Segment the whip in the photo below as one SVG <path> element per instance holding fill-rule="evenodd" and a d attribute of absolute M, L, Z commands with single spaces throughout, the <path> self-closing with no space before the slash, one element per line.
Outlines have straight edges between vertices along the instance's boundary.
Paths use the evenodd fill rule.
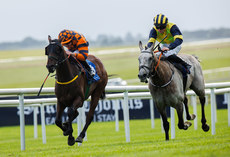
<path fill-rule="evenodd" d="M 41 91 L 46 81 L 50 74 L 50 72 L 49 72 L 44 81 L 41 87 L 40 88 L 39 92 L 38 92 L 37 96 L 40 96 Z"/>
<path fill-rule="evenodd" d="M 154 47 L 156 48 L 153 48 L 152 52 L 153 51 L 158 47 L 159 49 L 159 46 L 167 36 L 167 35 Z"/>

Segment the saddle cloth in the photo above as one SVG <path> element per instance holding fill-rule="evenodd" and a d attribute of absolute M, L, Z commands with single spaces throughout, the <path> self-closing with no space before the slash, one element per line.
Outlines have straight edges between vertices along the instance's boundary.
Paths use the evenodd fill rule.
<path fill-rule="evenodd" d="M 91 70 L 94 70 L 95 74 L 93 78 L 89 75 L 87 71 L 83 65 L 82 66 L 84 69 L 86 73 L 87 81 L 88 79 L 88 84 L 91 84 L 98 81 L 99 79 L 100 81 L 100 78 L 97 73 L 96 68 L 94 63 L 88 60 L 86 60 L 89 65 L 91 68 Z"/>

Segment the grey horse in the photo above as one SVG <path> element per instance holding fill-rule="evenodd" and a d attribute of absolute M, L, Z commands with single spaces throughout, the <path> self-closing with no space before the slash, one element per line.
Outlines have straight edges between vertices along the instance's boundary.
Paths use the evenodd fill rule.
<path fill-rule="evenodd" d="M 139 72 L 138 76 L 141 82 L 149 82 L 149 87 L 154 103 L 162 118 L 163 122 L 163 128 L 164 126 L 166 140 L 169 140 L 169 133 L 168 135 L 169 127 L 169 123 L 167 120 L 166 110 L 166 106 L 170 106 L 176 109 L 178 117 L 178 128 L 186 130 L 193 124 L 190 122 L 184 122 L 183 117 L 183 105 L 185 106 L 186 116 L 187 120 L 193 120 L 197 116 L 193 114 L 189 115 L 188 104 L 188 100 L 186 94 L 186 92 L 189 88 L 193 90 L 199 98 L 201 104 L 202 114 L 201 122 L 202 124 L 202 128 L 206 133 L 209 129 L 209 127 L 206 123 L 205 112 L 204 108 L 205 106 L 205 87 L 204 80 L 201 67 L 199 62 L 197 58 L 191 55 L 185 54 L 178 55 L 192 66 L 190 70 L 191 73 L 187 76 L 187 82 L 184 88 L 183 85 L 183 76 L 181 72 L 176 68 L 167 60 L 159 60 L 153 52 L 153 46 L 149 48 L 143 48 L 141 40 L 139 45 L 141 52 L 139 58 L 138 57 L 139 63 Z"/>

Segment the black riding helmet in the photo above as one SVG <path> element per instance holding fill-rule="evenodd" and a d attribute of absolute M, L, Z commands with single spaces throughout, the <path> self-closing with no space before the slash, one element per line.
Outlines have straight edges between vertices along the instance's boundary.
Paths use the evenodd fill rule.
<path fill-rule="evenodd" d="M 155 16 L 153 20 L 154 24 L 155 25 L 157 29 L 162 29 L 166 28 L 168 22 L 168 18 L 164 15 L 163 14 L 159 14 Z"/>

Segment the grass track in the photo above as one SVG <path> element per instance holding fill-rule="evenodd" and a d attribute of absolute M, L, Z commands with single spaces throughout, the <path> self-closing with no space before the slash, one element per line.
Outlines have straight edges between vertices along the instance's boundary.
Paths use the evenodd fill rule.
<path fill-rule="evenodd" d="M 59 128 L 53 125 L 46 126 L 47 140 L 47 144 L 42 144 L 41 130 L 41 126 L 38 127 L 38 131 L 39 139 L 33 139 L 33 126 L 26 126 L 26 151 L 20 151 L 20 127 L 0 127 L 0 156 L 29 156 L 81 156 L 85 157 L 90 156 L 115 156 L 113 157 L 122 156 L 126 157 L 139 156 L 168 156 L 172 157 L 189 156 L 212 157 L 212 156 L 225 157 L 229 156 L 230 152 L 230 127 L 228 127 L 227 116 L 227 110 L 225 109 L 217 111 L 216 135 L 211 135 L 211 130 L 208 132 L 203 132 L 201 128 L 200 117 L 200 106 L 198 106 L 198 130 L 194 130 L 193 126 L 186 131 L 180 130 L 176 127 L 176 138 L 166 142 L 165 139 L 164 133 L 161 132 L 161 125 L 159 119 L 155 120 L 155 128 L 151 129 L 150 120 L 131 120 L 130 123 L 131 143 L 125 143 L 124 122 L 120 120 L 120 131 L 116 133 L 114 122 L 92 123 L 88 130 L 88 140 L 84 142 L 82 146 L 78 148 L 77 144 L 71 147 L 67 146 L 67 137 L 63 136 Z M 206 113 L 208 123 L 210 124 L 210 104 L 206 108 Z M 77 124 L 74 124 L 74 134 L 76 136 Z"/>

